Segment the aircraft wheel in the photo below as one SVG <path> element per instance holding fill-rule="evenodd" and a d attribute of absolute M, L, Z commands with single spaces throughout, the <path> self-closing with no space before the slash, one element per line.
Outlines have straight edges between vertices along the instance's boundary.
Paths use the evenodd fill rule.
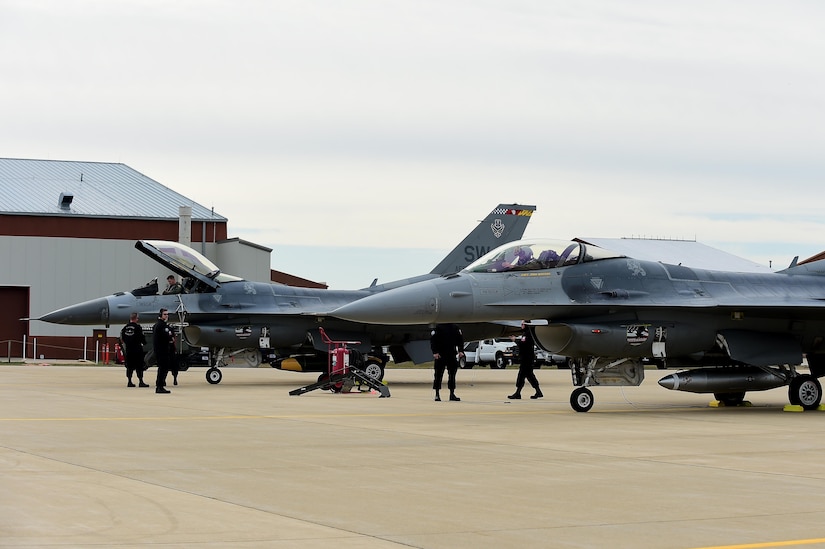
<path fill-rule="evenodd" d="M 800 405 L 806 410 L 814 410 L 818 408 L 822 398 L 822 388 L 820 382 L 813 376 L 807 374 L 803 374 L 792 378 L 789 388 L 789 400 L 791 404 Z"/>
<path fill-rule="evenodd" d="M 586 412 L 590 410 L 594 403 L 593 393 L 585 387 L 579 387 L 572 392 L 570 399 L 571 408 L 578 412 Z"/>
<path fill-rule="evenodd" d="M 735 392 L 733 393 L 714 393 L 714 398 L 722 403 L 727 407 L 733 407 L 741 405 L 744 400 L 745 392 Z"/>
<path fill-rule="evenodd" d="M 320 383 L 328 381 L 330 377 L 328 373 L 321 373 L 318 378 L 318 383 Z M 333 389 L 331 384 L 327 384 L 323 386 L 320 388 L 323 390 L 329 390 Z"/>
<path fill-rule="evenodd" d="M 207 370 L 206 375 L 206 380 L 211 384 L 217 384 L 221 382 L 222 378 L 222 373 L 219 368 L 212 367 Z"/>
<path fill-rule="evenodd" d="M 378 381 L 383 381 L 385 371 L 383 365 L 379 361 L 375 360 L 368 360 L 364 366 L 364 372 L 370 377 Z"/>

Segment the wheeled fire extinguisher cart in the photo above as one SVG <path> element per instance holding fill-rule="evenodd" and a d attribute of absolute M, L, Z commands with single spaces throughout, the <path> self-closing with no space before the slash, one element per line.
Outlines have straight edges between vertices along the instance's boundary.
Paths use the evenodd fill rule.
<path fill-rule="evenodd" d="M 370 376 L 355 363 L 356 351 L 350 349 L 347 345 L 359 345 L 359 341 L 337 341 L 330 339 L 323 328 L 318 328 L 324 343 L 328 344 L 328 373 L 316 382 L 289 392 L 290 395 L 297 396 L 318 389 L 329 390 L 335 393 L 349 393 L 356 387 L 360 392 L 373 389 L 380 393 L 380 398 L 391 397 L 390 392 L 387 386 L 380 381 Z"/>

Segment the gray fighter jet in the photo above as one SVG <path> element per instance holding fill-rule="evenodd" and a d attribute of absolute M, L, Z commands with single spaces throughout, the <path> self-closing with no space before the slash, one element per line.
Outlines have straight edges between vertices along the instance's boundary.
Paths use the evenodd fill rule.
<path fill-rule="evenodd" d="M 279 284 L 251 282 L 221 272 L 216 265 L 194 250 L 178 243 L 163 241 L 138 241 L 135 247 L 184 279 L 186 292 L 178 295 L 159 295 L 156 279 L 143 287 L 74 305 L 41 316 L 37 320 L 68 325 L 95 325 L 126 324 L 132 311 L 136 311 L 144 318 L 154 318 L 161 306 L 177 314 L 177 323 L 185 341 L 192 347 L 209 347 L 210 353 L 207 380 L 214 384 L 222 380 L 221 367 L 229 364 L 255 367 L 263 362 L 284 370 L 322 372 L 328 372 L 328 346 L 320 332 L 321 326 L 331 340 L 355 342 L 349 347 L 358 353 L 360 363 L 356 364 L 374 379 L 383 380 L 385 362 L 390 358 L 382 351 L 387 347 L 396 362 L 413 361 L 417 363 L 433 360 L 429 345 L 430 330 L 425 326 L 374 326 L 325 317 L 325 313 L 347 303 L 394 288 L 458 271 L 500 244 L 521 238 L 535 208 L 529 205 L 501 204 L 492 210 L 478 226 L 428 274 L 380 285 L 375 280 L 370 287 L 359 290 L 329 290 L 300 288 Z M 505 336 L 512 331 L 508 326 L 489 323 L 470 323 L 465 329 L 465 339 L 472 340 Z"/>
<path fill-rule="evenodd" d="M 811 410 L 818 407 L 823 393 L 819 379 L 825 372 L 825 260 L 796 265 L 775 273 L 741 273 L 695 269 L 684 266 L 638 260 L 578 241 L 550 241 L 532 240 L 504 244 L 457 273 L 395 289 L 342 306 L 331 314 L 351 321 L 407 324 L 458 323 L 527 320 L 538 344 L 545 350 L 573 358 L 573 391 L 570 401 L 575 411 L 586 412 L 593 406 L 592 386 L 634 386 L 643 382 L 646 362 L 685 369 L 659 380 L 661 386 L 674 390 L 713 394 L 724 405 L 742 404 L 746 392 L 789 386 L 789 403 Z M 805 354 L 810 374 L 796 371 Z"/>

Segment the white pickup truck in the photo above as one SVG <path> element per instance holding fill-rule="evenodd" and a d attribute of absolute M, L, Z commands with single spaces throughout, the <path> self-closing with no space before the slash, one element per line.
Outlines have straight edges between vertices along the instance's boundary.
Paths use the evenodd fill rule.
<path fill-rule="evenodd" d="M 540 367 L 543 365 L 554 365 L 561 369 L 569 369 L 570 367 L 571 359 L 568 357 L 551 353 L 540 348 L 536 347 L 535 354 L 535 366 Z"/>
<path fill-rule="evenodd" d="M 491 369 L 502 369 L 511 364 L 516 353 L 517 344 L 509 338 L 503 338 L 469 342 L 466 344 L 464 349 L 465 357 L 459 357 L 459 367 L 469 369 L 476 365 L 482 365 L 489 364 Z"/>

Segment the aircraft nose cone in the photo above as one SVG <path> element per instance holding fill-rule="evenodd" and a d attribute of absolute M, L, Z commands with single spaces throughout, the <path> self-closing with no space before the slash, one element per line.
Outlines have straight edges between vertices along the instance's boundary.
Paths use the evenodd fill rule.
<path fill-rule="evenodd" d="M 672 374 L 661 378 L 658 382 L 658 384 L 663 387 L 670 390 L 674 390 L 678 388 L 679 384 L 679 379 L 676 374 Z"/>
<path fill-rule="evenodd" d="M 437 321 L 439 309 L 439 301 L 437 292 L 431 283 L 422 283 L 413 285 L 407 288 L 398 288 L 372 295 L 349 303 L 333 311 L 330 315 L 346 320 L 371 324 L 428 324 Z"/>
<path fill-rule="evenodd" d="M 59 324 L 78 325 L 109 325 L 109 304 L 107 298 L 98 298 L 89 301 L 59 309 L 49 313 L 37 319 L 42 321 Z"/>

